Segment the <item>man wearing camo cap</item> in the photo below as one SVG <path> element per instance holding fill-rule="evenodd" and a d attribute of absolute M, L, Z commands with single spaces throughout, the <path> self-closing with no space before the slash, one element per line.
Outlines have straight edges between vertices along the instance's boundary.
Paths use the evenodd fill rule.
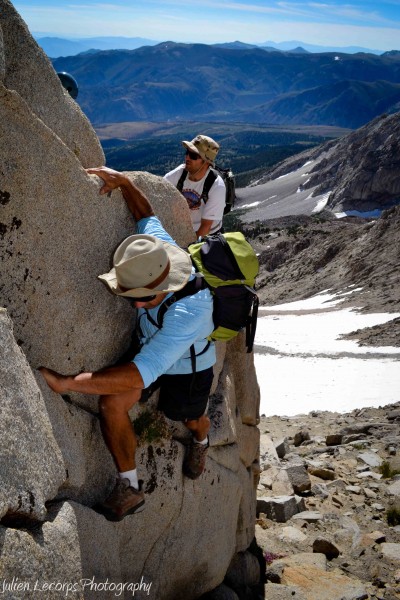
<path fill-rule="evenodd" d="M 219 150 L 219 144 L 210 137 L 200 134 L 190 141 L 182 141 L 185 151 L 185 162 L 165 175 L 164 178 L 178 188 L 186 199 L 189 207 L 193 226 L 197 238 L 220 231 L 222 224 L 222 219 L 224 212 L 226 191 L 224 181 L 214 170 L 215 178 L 205 198 L 203 192 L 206 181 L 214 164 L 215 159 Z"/>

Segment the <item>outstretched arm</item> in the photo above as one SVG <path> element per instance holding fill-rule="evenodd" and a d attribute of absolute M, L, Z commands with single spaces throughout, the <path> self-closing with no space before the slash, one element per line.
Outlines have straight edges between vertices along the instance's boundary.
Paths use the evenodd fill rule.
<path fill-rule="evenodd" d="M 71 376 L 64 376 L 52 370 L 42 367 L 39 370 L 49 386 L 53 391 L 62 394 L 69 391 L 73 391 L 87 394 L 104 395 L 120 394 L 135 389 L 142 389 L 144 386 L 143 380 L 135 364 L 129 363 L 123 365 L 106 368 L 106 369 L 93 373 L 86 372 Z"/>
<path fill-rule="evenodd" d="M 104 181 L 104 184 L 100 190 L 100 194 L 105 194 L 112 191 L 113 189 L 120 188 L 123 196 L 131 213 L 136 221 L 149 216 L 154 216 L 154 212 L 149 201 L 142 191 L 124 174 L 104 166 L 100 167 L 86 169 L 87 173 L 96 175 Z"/>

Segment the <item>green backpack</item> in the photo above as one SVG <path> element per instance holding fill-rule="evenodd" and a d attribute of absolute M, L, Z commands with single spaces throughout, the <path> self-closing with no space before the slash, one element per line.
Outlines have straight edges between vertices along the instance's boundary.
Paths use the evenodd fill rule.
<path fill-rule="evenodd" d="M 214 329 L 208 339 L 227 341 L 233 338 L 246 327 L 246 339 L 247 353 L 252 351 L 256 329 L 259 299 L 254 289 L 255 279 L 258 273 L 259 265 L 258 259 L 253 249 L 241 232 L 222 233 L 208 235 L 202 241 L 192 244 L 187 248 L 190 254 L 198 276 L 189 282 L 180 290 L 176 292 L 161 305 L 157 315 L 158 323 L 154 323 L 158 328 L 162 327 L 164 314 L 171 304 L 186 296 L 192 295 L 201 289 L 208 287 L 213 295 L 214 306 L 213 311 Z"/>

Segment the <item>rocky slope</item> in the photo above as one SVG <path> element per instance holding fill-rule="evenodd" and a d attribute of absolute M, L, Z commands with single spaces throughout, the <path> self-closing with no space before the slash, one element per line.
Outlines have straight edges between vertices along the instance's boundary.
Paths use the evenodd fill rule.
<path fill-rule="evenodd" d="M 272 600 L 393 600 L 400 597 L 400 468 L 399 449 L 400 403 L 375 409 L 367 408 L 346 414 L 318 412 L 292 417 L 260 417 L 260 478 L 258 490 L 256 537 L 265 561 L 262 571 L 265 575 L 263 589 L 252 588 L 254 597 Z M 399 115 L 378 120 L 343 139 L 285 161 L 266 177 L 275 181 L 283 175 L 295 171 L 309 160 L 315 162 L 305 186 L 317 194 L 328 190 L 332 191 L 326 211 L 313 215 L 298 215 L 243 223 L 243 229 L 259 253 L 260 263 L 258 290 L 262 306 L 306 298 L 328 289 L 342 296 L 344 306 L 358 307 L 362 311 L 398 313 L 400 309 L 400 206 L 395 206 L 383 211 L 379 218 L 348 217 L 337 220 L 331 210 L 349 208 L 364 211 L 392 202 L 400 196 L 398 187 L 399 157 L 395 140 L 391 135 L 400 124 Z M 353 332 L 347 336 L 369 346 L 400 346 L 400 319 L 395 314 L 393 319 L 384 325 Z M 279 205 L 279 196 L 272 199 Z M 241 590 L 239 598 L 246 597 Z"/>
<path fill-rule="evenodd" d="M 261 305 L 271 305 L 309 297 L 327 289 L 344 294 L 343 306 L 350 305 L 369 312 L 400 312 L 400 271 L 399 267 L 400 253 L 400 207 L 392 207 L 376 220 L 349 218 L 339 220 L 330 218 L 294 217 L 245 226 L 244 230 L 252 239 L 252 243 L 259 253 L 260 273 L 257 286 Z M 400 325 L 397 316 L 390 323 L 354 334 L 363 344 L 400 346 Z M 351 289 L 351 295 L 346 296 Z"/>
<path fill-rule="evenodd" d="M 396 405 L 373 409 L 367 408 L 346 414 L 316 412 L 291 418 L 277 417 L 261 417 L 261 472 L 258 490 L 258 518 L 255 535 L 266 559 L 265 572 L 265 589 L 257 596 L 275 600 L 288 600 L 294 597 L 300 600 L 360 600 L 364 599 L 394 600 L 400 597 L 400 474 L 399 441 L 400 415 L 400 402 Z"/>
<path fill-rule="evenodd" d="M 272 219 L 257 217 L 258 207 L 239 211 L 243 229 L 260 255 L 260 274 L 258 280 L 258 288 L 261 304 L 269 305 L 308 297 L 327 289 L 340 293 L 354 292 L 344 301 L 365 311 L 396 312 L 400 311 L 400 207 L 396 204 L 400 198 L 400 148 L 396 142 L 400 128 L 400 112 L 390 117 L 383 117 L 344 137 L 284 161 L 257 183 L 265 187 L 266 181 L 279 182 L 282 176 L 298 171 L 303 164 L 310 162 L 309 173 L 300 186 L 317 196 L 330 190 L 327 206 L 321 212 L 305 215 L 300 214 Z M 400 345 L 400 327 L 398 318 L 388 324 L 355 334 L 361 342 L 376 345 Z M 376 218 L 351 216 L 337 219 L 334 213 L 340 210 L 355 211 L 365 215 L 374 208 L 381 216 Z M 271 196 L 275 213 L 283 201 L 279 196 Z M 290 197 L 295 212 L 296 193 Z M 391 209 L 382 209 L 392 203 Z M 279 187 L 274 191 L 279 194 Z"/>
<path fill-rule="evenodd" d="M 328 209 L 334 212 L 356 210 L 364 212 L 387 207 L 400 200 L 400 180 L 398 176 L 400 165 L 400 147 L 399 143 L 400 123 L 400 112 L 389 116 L 385 115 L 379 117 L 348 135 L 292 157 L 281 163 L 257 182 L 258 185 L 273 180 L 298 169 L 307 162 L 312 162 L 306 181 L 301 182 L 299 189 L 308 190 L 315 196 L 329 192 Z"/>

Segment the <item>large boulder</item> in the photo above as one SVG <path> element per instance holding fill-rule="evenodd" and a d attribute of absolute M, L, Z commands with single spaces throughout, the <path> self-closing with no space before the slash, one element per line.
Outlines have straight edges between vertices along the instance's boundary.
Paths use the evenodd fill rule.
<path fill-rule="evenodd" d="M 244 334 L 228 344 L 217 343 L 217 360 L 209 410 L 211 418 L 210 449 L 204 474 L 196 482 L 182 476 L 182 462 L 189 433 L 183 424 L 171 422 L 157 411 L 157 396 L 131 410 L 131 417 L 138 431 L 140 423 L 152 424 L 140 430 L 137 458 L 139 476 L 144 482 L 146 510 L 117 524 L 108 522 L 91 508 L 109 492 L 115 482 L 115 467 L 103 441 L 99 425 L 96 397 L 74 394 L 62 396 L 51 392 L 37 368 L 44 365 L 65 373 L 99 369 L 114 362 L 127 348 L 135 323 L 135 312 L 128 300 L 112 295 L 96 277 L 110 268 L 113 251 L 120 241 L 135 231 L 135 224 L 118 189 L 109 197 L 99 195 L 100 179 L 88 175 L 83 167 L 103 162 L 98 141 L 88 121 L 63 92 L 49 62 L 40 51 L 9 1 L 0 0 L 0 30 L 5 44 L 0 49 L 0 117 L 5 134 L 0 139 L 2 162 L 0 244 L 0 351 L 1 409 L 0 578 L 25 584 L 24 598 L 35 598 L 39 591 L 45 598 L 114 598 L 125 582 L 125 597 L 153 597 L 162 600 L 193 600 L 221 584 L 236 552 L 245 552 L 254 538 L 259 445 L 258 419 L 259 391 L 252 356 L 245 353 Z M 165 227 L 182 247 L 194 240 L 187 203 L 172 185 L 148 173 L 127 173 L 147 195 Z M 74 132 L 80 131 L 79 153 L 73 144 Z M 57 582 L 70 582 L 73 588 L 56 589 Z M 151 593 L 131 586 L 140 584 L 151 586 Z M 41 93 L 31 83 L 40 81 Z"/>
<path fill-rule="evenodd" d="M 30 109 L 17 93 L 0 86 L 0 120 L 7 125 L 8 135 L 0 138 L 0 152 L 6 159 L 3 167 L 6 174 L 0 192 L 1 213 L 0 234 L 0 249 L 2 268 L 0 301 L 13 319 L 16 337 L 33 367 L 44 365 L 65 373 L 99 369 L 115 361 L 128 347 L 135 317 L 130 302 L 112 295 L 96 276 L 109 270 L 113 251 L 124 238 L 135 231 L 135 225 L 119 191 L 114 191 L 111 198 L 99 196 L 100 182 L 99 177 L 87 175 L 74 154 Z M 137 173 L 130 175 L 149 196 L 157 212 L 163 215 L 164 223 L 181 244 L 186 244 L 192 240 L 192 231 L 184 200 L 178 192 L 160 178 L 146 173 Z"/>
<path fill-rule="evenodd" d="M 14 340 L 11 321 L 4 309 L 0 309 L 0 416 L 1 439 L 0 498 L 0 518 L 6 516 L 8 521 L 18 515 L 30 520 L 43 521 L 46 514 L 45 502 L 54 497 L 65 478 L 61 452 L 54 438 L 50 421 L 40 392 L 26 358 Z"/>
<path fill-rule="evenodd" d="M 9 0 L 0 0 L 0 25 L 3 44 L 0 43 L 0 80 L 8 89 L 16 91 L 27 103 L 29 107 L 43 122 L 50 129 L 63 140 L 68 147 L 75 155 L 84 167 L 89 167 L 94 165 L 104 164 L 104 154 L 96 135 L 87 118 L 82 112 L 78 104 L 74 101 L 63 87 L 49 59 L 31 36 L 26 25 Z M 8 127 L 3 133 L 8 134 Z M 28 135 L 23 141 L 28 141 Z M 3 121 L 4 126 L 8 123 Z"/>

